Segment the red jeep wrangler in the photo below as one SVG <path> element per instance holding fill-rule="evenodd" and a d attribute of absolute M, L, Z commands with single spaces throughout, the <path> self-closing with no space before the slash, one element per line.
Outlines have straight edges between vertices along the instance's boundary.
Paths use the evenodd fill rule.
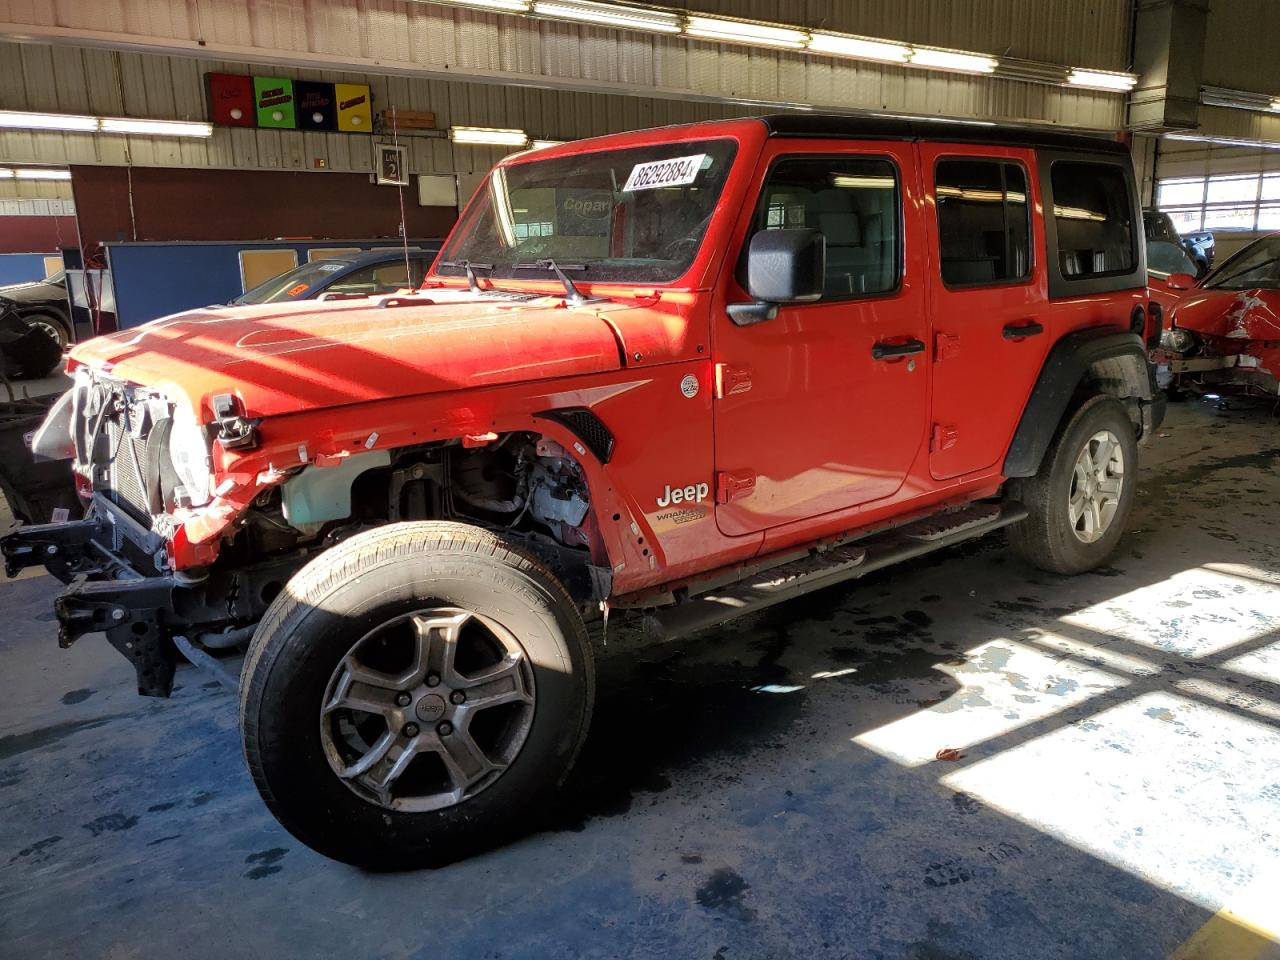
<path fill-rule="evenodd" d="M 240 688 L 243 746 L 252 777 L 275 816 L 304 843 L 342 861 L 386 867 L 450 859 L 530 822 L 562 783 L 589 728 L 594 661 L 585 623 L 626 608 L 658 639 L 687 633 L 1002 527 L 1017 554 L 1046 570 L 1074 574 L 1104 562 L 1117 545 L 1134 497 L 1137 441 L 1151 436 L 1163 413 L 1145 350 L 1160 334 L 1147 299 L 1141 216 L 1126 149 L 1104 140 L 984 126 L 801 115 L 709 123 L 617 135 L 513 156 L 497 166 L 471 202 L 421 289 L 411 296 L 187 312 L 78 346 L 69 363 L 75 380 L 35 439 L 38 456 L 70 459 L 88 510 L 82 521 L 19 528 L 1 541 L 9 573 L 40 563 L 69 587 L 55 602 L 63 646 L 99 631 L 136 667 L 140 694 L 167 696 L 178 650 L 195 659 L 247 645 Z"/>

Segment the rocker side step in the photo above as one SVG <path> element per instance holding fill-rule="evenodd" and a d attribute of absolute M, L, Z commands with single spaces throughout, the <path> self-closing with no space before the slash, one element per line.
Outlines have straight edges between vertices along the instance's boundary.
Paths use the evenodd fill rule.
<path fill-rule="evenodd" d="M 1021 504 L 1000 504 L 981 504 L 936 515 L 821 553 L 817 553 L 760 571 L 739 582 L 706 593 L 679 604 L 652 610 L 644 616 L 643 628 L 647 640 L 660 643 L 716 626 L 774 605 L 979 536 L 1024 519 L 1028 512 Z"/>

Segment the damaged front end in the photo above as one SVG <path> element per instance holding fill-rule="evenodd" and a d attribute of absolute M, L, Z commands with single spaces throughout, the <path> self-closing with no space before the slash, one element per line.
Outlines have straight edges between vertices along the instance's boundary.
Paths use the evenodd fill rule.
<path fill-rule="evenodd" d="M 68 460 L 86 509 L 84 520 L 21 526 L 0 539 L 6 574 L 11 578 L 27 567 L 41 566 L 68 587 L 55 601 L 60 646 L 67 647 L 85 634 L 99 632 L 134 665 L 140 694 L 167 697 L 171 690 L 177 656 L 173 638 L 177 635 L 214 640 L 239 624 L 254 624 L 300 559 L 286 556 L 228 571 L 213 569 L 175 570 L 170 553 L 172 537 L 182 514 L 210 500 L 209 436 L 205 429 L 181 420 L 183 412 L 158 393 L 78 369 L 72 388 L 56 403 L 33 440 L 32 453 L 38 460 Z"/>
<path fill-rule="evenodd" d="M 1153 353 L 1153 360 L 1166 369 L 1170 387 L 1176 390 L 1231 392 L 1274 397 L 1280 394 L 1280 308 L 1280 291 L 1259 289 L 1244 291 L 1205 291 L 1175 308 L 1171 327 L 1162 335 L 1159 348 Z"/>

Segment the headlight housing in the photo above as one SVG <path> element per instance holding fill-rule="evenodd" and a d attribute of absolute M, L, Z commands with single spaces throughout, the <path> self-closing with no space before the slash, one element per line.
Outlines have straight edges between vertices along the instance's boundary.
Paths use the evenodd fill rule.
<path fill-rule="evenodd" d="M 1195 334 L 1186 329 L 1174 327 L 1163 332 L 1161 339 L 1161 346 L 1167 350 L 1175 353 L 1186 354 L 1196 349 L 1198 345 L 1198 339 Z"/>
<path fill-rule="evenodd" d="M 174 491 L 173 501 L 177 503 L 184 499 L 192 506 L 201 506 L 209 502 L 211 495 L 211 449 L 208 429 L 176 411 L 168 442 L 168 457 L 182 489 Z M 185 493 L 185 497 L 179 497 L 178 493 Z"/>

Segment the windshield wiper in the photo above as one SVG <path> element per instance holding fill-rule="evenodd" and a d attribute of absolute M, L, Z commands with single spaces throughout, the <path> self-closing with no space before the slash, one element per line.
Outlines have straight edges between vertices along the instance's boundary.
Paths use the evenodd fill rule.
<path fill-rule="evenodd" d="M 536 269 L 551 270 L 563 285 L 569 301 L 575 304 L 581 304 L 591 302 L 597 302 L 603 299 L 598 297 L 588 297 L 581 293 L 565 271 L 585 271 L 589 268 L 584 263 L 571 263 L 559 264 L 554 260 L 548 258 L 529 262 L 517 262 L 512 269 L 517 270 L 531 270 Z"/>
<path fill-rule="evenodd" d="M 491 263 L 474 262 L 467 259 L 457 259 L 459 260 L 440 261 L 440 266 L 452 268 L 461 268 L 465 270 L 469 288 L 472 293 L 482 293 L 474 270 L 479 269 L 491 271 L 495 265 Z"/>

